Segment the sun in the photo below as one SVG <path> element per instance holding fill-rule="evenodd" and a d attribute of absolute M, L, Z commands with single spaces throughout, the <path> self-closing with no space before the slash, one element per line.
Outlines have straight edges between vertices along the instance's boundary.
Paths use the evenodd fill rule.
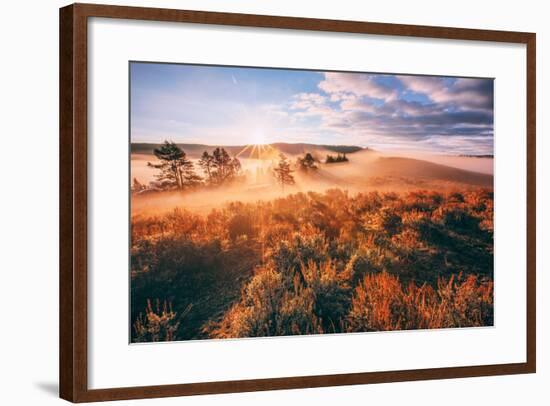
<path fill-rule="evenodd" d="M 267 143 L 266 140 L 264 133 L 260 130 L 257 130 L 253 132 L 251 136 L 251 140 L 250 144 L 255 145 L 264 145 Z"/>
<path fill-rule="evenodd" d="M 270 145 L 262 130 L 258 129 L 250 133 L 249 141 L 243 148 L 236 156 L 244 158 L 264 160 L 269 160 L 273 158 L 277 153 L 277 151 L 274 147 Z"/>

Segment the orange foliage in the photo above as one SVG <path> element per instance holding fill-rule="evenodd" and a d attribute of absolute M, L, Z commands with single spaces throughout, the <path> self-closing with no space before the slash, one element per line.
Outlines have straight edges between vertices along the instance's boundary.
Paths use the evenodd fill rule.
<path fill-rule="evenodd" d="M 265 202 L 250 203 L 234 202 L 203 216 L 179 209 L 161 216 L 133 216 L 131 225 L 132 319 L 137 319 L 139 310 L 149 297 L 164 297 L 174 304 L 175 312 L 182 314 L 191 302 L 194 306 L 188 316 L 185 329 L 177 324 L 170 338 L 179 339 L 217 338 L 387 330 L 485 326 L 493 324 L 493 192 L 488 190 L 466 190 L 443 193 L 423 190 L 401 194 L 372 192 L 352 195 L 337 188 L 321 193 L 298 193 Z M 140 340 L 143 334 L 135 330 L 132 340 Z M 142 320 L 138 331 L 143 332 L 147 323 Z"/>

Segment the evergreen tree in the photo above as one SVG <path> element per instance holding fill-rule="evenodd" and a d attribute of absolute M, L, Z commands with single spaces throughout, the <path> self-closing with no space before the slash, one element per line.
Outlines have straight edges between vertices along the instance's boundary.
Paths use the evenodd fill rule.
<path fill-rule="evenodd" d="M 348 162 L 349 160 L 346 156 L 346 154 L 344 153 L 342 154 L 338 153 L 336 157 L 335 157 L 331 155 L 327 155 L 325 163 L 329 164 L 332 163 Z"/>
<path fill-rule="evenodd" d="M 237 157 L 231 158 L 230 156 L 224 148 L 218 148 L 213 151 L 212 158 L 211 181 L 216 184 L 222 184 L 235 178 L 241 172 L 241 164 Z"/>
<path fill-rule="evenodd" d="M 232 176 L 234 177 L 238 175 L 241 172 L 242 168 L 241 164 L 237 157 L 234 157 L 231 162 L 231 168 Z"/>
<path fill-rule="evenodd" d="M 189 160 L 189 165 L 184 166 L 182 170 L 183 186 L 184 188 L 189 187 L 193 187 L 198 185 L 203 181 L 202 177 L 198 175 L 195 171 L 193 163 Z"/>
<path fill-rule="evenodd" d="M 155 156 L 161 163 L 155 164 L 148 162 L 148 166 L 160 170 L 156 177 L 163 189 L 180 189 L 197 184 L 202 179 L 195 173 L 193 163 L 186 157 L 186 153 L 182 150 L 174 143 L 166 140 L 159 148 L 155 148 L 153 152 Z"/>
<path fill-rule="evenodd" d="M 213 174 L 212 174 L 214 167 L 214 157 L 207 152 L 209 151 L 204 151 L 201 157 L 198 161 L 198 165 L 202 168 L 207 177 L 207 182 L 212 182 L 212 178 Z"/>
<path fill-rule="evenodd" d="M 277 165 L 273 170 L 274 171 L 274 175 L 278 183 L 280 183 L 284 193 L 284 185 L 294 185 L 295 181 L 292 174 L 293 170 L 291 170 L 290 165 L 286 156 L 282 152 L 279 156 L 279 161 Z"/>
<path fill-rule="evenodd" d="M 302 171 L 307 172 L 311 170 L 316 170 L 317 168 L 316 163 L 315 165 L 315 160 L 311 153 L 307 152 L 304 156 L 305 157 L 299 157 L 297 161 L 299 169 Z"/>
<path fill-rule="evenodd" d="M 146 186 L 140 183 L 137 178 L 134 177 L 133 179 L 132 192 L 139 192 L 145 189 L 146 187 Z"/>

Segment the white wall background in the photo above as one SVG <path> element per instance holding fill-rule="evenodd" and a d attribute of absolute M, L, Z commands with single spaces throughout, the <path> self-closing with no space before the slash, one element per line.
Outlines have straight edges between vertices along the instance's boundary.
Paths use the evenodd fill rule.
<path fill-rule="evenodd" d="M 0 267 L 2 279 L 0 286 L 0 401 L 4 404 L 62 404 L 57 398 L 58 347 L 58 180 L 58 7 L 68 3 L 55 0 L 20 1 L 3 2 L 0 17 L 0 46 L 2 50 L 0 68 L 0 189 Z M 293 0 L 205 0 L 110 1 L 117 4 L 370 21 L 526 31 L 536 32 L 538 45 L 538 112 L 538 344 L 538 373 L 534 375 L 496 377 L 253 393 L 139 401 L 140 404 L 243 405 L 316 404 L 320 405 L 383 404 L 461 405 L 470 404 L 547 404 L 550 398 L 550 358 L 544 344 L 550 321 L 546 315 L 550 305 L 543 295 L 550 287 L 543 269 L 550 259 L 542 234 L 550 228 L 550 222 L 542 211 L 550 197 L 543 181 L 549 173 L 550 165 L 542 160 L 549 152 L 543 134 L 545 100 L 550 96 L 549 82 L 543 77 L 550 51 L 550 34 L 544 2 L 535 0 L 485 2 L 466 0 L 453 4 L 438 0 L 360 2 L 351 0 L 324 3 Z M 133 402 L 117 402 L 124 406 Z"/>

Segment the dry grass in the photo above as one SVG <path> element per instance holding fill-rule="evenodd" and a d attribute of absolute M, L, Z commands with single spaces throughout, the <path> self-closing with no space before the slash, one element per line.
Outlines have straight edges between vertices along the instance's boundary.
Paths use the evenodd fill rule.
<path fill-rule="evenodd" d="M 485 281 L 479 282 L 476 276 L 470 275 L 463 280 L 461 276 L 449 280 L 439 279 L 436 290 L 428 285 L 418 286 L 411 282 L 404 287 L 397 278 L 384 272 L 380 274 L 368 274 L 355 290 L 348 318 L 349 326 L 349 331 L 377 331 L 489 326 L 493 324 L 493 281 Z"/>
<path fill-rule="evenodd" d="M 132 316 L 135 321 L 149 298 L 159 298 L 173 303 L 175 314 L 183 314 L 191 303 L 193 308 L 183 321 L 174 315 L 175 328 L 171 340 L 263 336 L 493 325 L 493 196 L 490 190 L 460 190 L 448 193 L 421 190 L 402 194 L 376 192 L 352 195 L 336 188 L 323 193 L 298 193 L 265 202 L 249 203 L 231 203 L 202 215 L 178 209 L 161 216 L 133 216 L 131 230 Z M 143 335 L 134 331 L 133 341 L 142 340 Z"/>

